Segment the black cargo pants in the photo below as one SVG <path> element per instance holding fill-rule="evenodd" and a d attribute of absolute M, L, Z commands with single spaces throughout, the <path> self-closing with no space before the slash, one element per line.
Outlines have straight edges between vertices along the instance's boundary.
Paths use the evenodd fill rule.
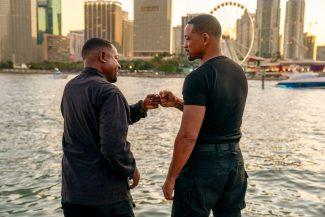
<path fill-rule="evenodd" d="M 244 161 L 238 143 L 229 143 L 227 144 L 216 144 L 196 145 L 188 162 L 176 180 L 174 192 L 174 198 L 172 210 L 172 217 L 208 217 L 212 211 L 215 217 L 241 217 L 241 209 L 245 208 L 245 195 L 247 188 L 247 174 L 244 168 Z"/>

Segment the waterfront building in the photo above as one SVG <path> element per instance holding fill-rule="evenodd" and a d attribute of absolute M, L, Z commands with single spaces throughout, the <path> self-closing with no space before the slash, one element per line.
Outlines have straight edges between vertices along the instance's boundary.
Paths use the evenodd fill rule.
<path fill-rule="evenodd" d="M 171 54 L 171 36 L 172 28 L 171 24 L 172 16 L 172 0 L 135 0 L 134 3 L 134 56 L 138 58 L 149 58 L 158 54 L 166 52 Z"/>
<path fill-rule="evenodd" d="M 245 54 L 246 54 L 250 47 L 253 39 L 254 30 L 254 26 L 253 26 L 249 17 L 249 15 L 246 10 L 245 12 L 241 17 L 241 18 L 237 20 L 236 25 L 236 43 L 240 53 Z M 250 16 L 254 18 L 254 14 L 250 14 L 252 15 Z"/>
<path fill-rule="evenodd" d="M 312 35 L 308 35 L 308 33 L 305 33 L 304 36 L 304 59 L 315 60 L 316 60 L 317 49 L 316 44 L 316 36 Z"/>
<path fill-rule="evenodd" d="M 279 35 L 280 27 L 280 0 L 257 0 L 256 19 L 255 26 L 256 38 L 255 36 L 256 51 L 256 55 L 264 57 L 270 57 L 280 51 L 280 33 Z"/>
<path fill-rule="evenodd" d="M 56 35 L 44 34 L 43 37 L 43 45 L 42 43 L 43 49 L 43 54 L 44 60 L 54 62 L 69 62 L 70 60 L 70 42 L 69 37 L 62 36 L 60 35 Z"/>
<path fill-rule="evenodd" d="M 133 21 L 130 20 L 128 16 L 128 12 L 124 11 L 123 12 L 123 23 L 122 28 L 123 26 L 122 41 L 122 57 L 127 58 L 132 58 L 133 56 Z"/>
<path fill-rule="evenodd" d="M 84 44 L 84 30 L 80 30 L 78 31 L 70 31 L 70 33 L 68 35 L 69 40 L 70 44 L 70 60 L 76 62 L 83 61 L 81 54 L 82 48 Z"/>
<path fill-rule="evenodd" d="M 12 61 L 15 64 L 20 64 L 32 62 L 37 61 L 36 56 L 36 40 L 37 36 L 36 21 L 36 0 L 0 0 L 0 62 Z"/>
<path fill-rule="evenodd" d="M 289 59 L 294 59 L 298 60 L 304 57 L 302 48 L 304 40 L 304 28 L 305 6 L 305 0 L 288 0 L 286 4 L 286 15 L 285 19 L 284 40 L 284 46 L 283 50 L 284 58 Z"/>
<path fill-rule="evenodd" d="M 97 1 L 89 1 L 85 2 L 84 7 L 85 21 L 84 19 L 85 25 L 85 41 L 91 38 L 95 37 L 104 39 L 109 41 L 113 43 L 117 49 L 118 53 L 121 54 L 122 52 L 122 39 L 123 41 L 122 32 L 122 27 L 123 19 L 122 6 L 120 2 L 114 1 L 99 0 Z"/>
<path fill-rule="evenodd" d="M 62 17 L 61 0 L 37 0 L 37 42 L 40 46 L 42 44 L 43 36 L 44 33 L 55 35 L 61 35 L 62 33 Z"/>
<path fill-rule="evenodd" d="M 172 49 L 172 53 L 176 55 L 180 55 L 182 51 L 183 47 L 182 42 L 182 26 L 175 26 L 177 27 L 173 27 L 173 32 L 172 36 L 173 34 Z"/>
<path fill-rule="evenodd" d="M 3 62 L 8 61 L 12 59 L 11 54 L 11 47 L 10 38 L 11 34 L 10 27 L 10 18 L 9 14 L 10 8 L 10 0 L 0 0 L 0 62 Z"/>

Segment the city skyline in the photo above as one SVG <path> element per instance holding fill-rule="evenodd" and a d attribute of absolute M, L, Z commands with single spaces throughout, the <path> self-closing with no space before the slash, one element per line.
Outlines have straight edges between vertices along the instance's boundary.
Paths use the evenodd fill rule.
<path fill-rule="evenodd" d="M 325 28 L 321 28 L 322 21 L 325 20 L 325 13 L 322 12 L 325 11 L 325 1 L 316 3 L 312 0 L 306 0 L 306 6 L 305 21 L 304 26 L 305 32 L 311 29 L 311 33 L 317 36 L 317 44 L 320 45 L 325 44 Z M 173 0 L 172 17 L 172 26 L 174 27 L 181 24 L 181 17 L 186 15 L 186 13 L 208 13 L 213 7 L 222 2 L 224 2 L 227 0 L 199 0 L 201 1 L 193 0 Z M 79 30 L 84 28 L 84 24 L 83 22 L 84 18 L 83 9 L 84 0 L 62 0 L 62 8 L 63 30 L 64 35 L 68 34 L 70 30 Z M 119 0 L 122 5 L 122 9 L 128 11 L 132 20 L 134 16 L 133 9 L 133 0 Z M 250 13 L 255 13 L 256 9 L 256 0 L 235 0 L 238 2 L 244 4 L 248 8 Z M 286 0 L 281 0 L 281 17 L 280 34 L 283 35 L 284 31 L 285 10 L 286 6 Z M 311 22 L 312 24 L 311 28 L 309 28 Z M 77 17 L 80 19 L 73 19 Z M 75 10 L 71 10 L 72 7 Z"/>

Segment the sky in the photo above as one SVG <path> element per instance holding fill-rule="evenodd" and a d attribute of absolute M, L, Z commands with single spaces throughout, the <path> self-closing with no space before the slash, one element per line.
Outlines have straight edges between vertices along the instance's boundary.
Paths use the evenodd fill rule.
<path fill-rule="evenodd" d="M 305 17 L 305 32 L 310 30 L 311 33 L 317 36 L 317 45 L 325 45 L 325 0 L 305 0 L 306 4 Z M 227 0 L 173 0 L 172 26 L 176 26 L 181 24 L 181 17 L 189 13 L 207 13 L 220 3 Z M 65 35 L 71 30 L 80 30 L 84 28 L 84 12 L 83 7 L 85 0 L 62 0 L 62 11 L 63 33 Z M 128 11 L 131 19 L 133 19 L 133 0 L 119 0 L 122 4 L 122 9 Z M 255 13 L 256 7 L 256 0 L 232 0 L 241 3 L 248 8 L 251 13 Z M 283 34 L 285 13 L 286 0 L 281 0 L 281 26 L 280 33 Z"/>

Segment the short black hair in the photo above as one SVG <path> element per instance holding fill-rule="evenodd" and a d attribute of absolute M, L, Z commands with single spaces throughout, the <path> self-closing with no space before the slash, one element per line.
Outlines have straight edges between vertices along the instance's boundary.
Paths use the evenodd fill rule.
<path fill-rule="evenodd" d="M 107 47 L 107 48 L 111 49 L 113 48 L 113 44 L 110 42 L 106 40 L 99 38 L 92 38 L 88 40 L 87 40 L 85 44 L 83 46 L 81 54 L 83 59 L 84 59 L 88 56 L 90 52 L 96 49 Z"/>
<path fill-rule="evenodd" d="M 208 14 L 201 14 L 191 19 L 188 23 L 188 24 L 192 24 L 193 26 L 194 31 L 201 33 L 207 33 L 212 35 L 216 37 L 216 38 L 220 38 L 221 37 L 222 29 L 220 24 L 216 17 L 213 16 Z"/>

